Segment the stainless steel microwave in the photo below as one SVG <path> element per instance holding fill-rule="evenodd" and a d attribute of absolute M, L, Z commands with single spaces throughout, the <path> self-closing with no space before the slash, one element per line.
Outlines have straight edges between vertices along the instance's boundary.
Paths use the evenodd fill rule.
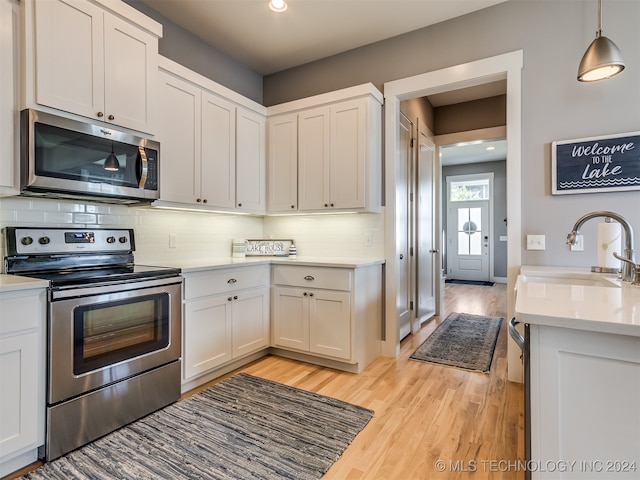
<path fill-rule="evenodd" d="M 152 201 L 159 198 L 159 142 L 114 129 L 109 126 L 80 122 L 36 110 L 22 110 L 21 115 L 21 192 L 25 195 L 79 199 L 90 199 L 96 201 L 127 204 Z"/>

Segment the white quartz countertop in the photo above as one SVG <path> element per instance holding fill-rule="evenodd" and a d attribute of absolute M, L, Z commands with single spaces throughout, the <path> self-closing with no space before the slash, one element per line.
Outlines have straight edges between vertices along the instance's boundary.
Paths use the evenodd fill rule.
<path fill-rule="evenodd" d="M 523 267 L 516 283 L 516 295 L 515 310 L 517 320 L 523 323 L 577 329 L 605 333 L 640 336 L 640 286 L 633 286 L 617 279 L 615 275 L 605 275 L 593 273 L 588 269 L 545 267 Z"/>
<path fill-rule="evenodd" d="M 4 274 L 0 274 L 0 293 L 40 288 L 47 288 L 50 283 L 46 280 L 32 278 L 15 275 Z"/>
<path fill-rule="evenodd" d="M 189 260 L 168 260 L 165 262 L 144 262 L 150 265 L 159 265 L 169 267 L 180 268 L 182 272 L 187 274 L 206 270 L 219 269 L 231 267 L 239 267 L 259 264 L 274 265 L 291 265 L 314 266 L 321 266 L 341 268 L 357 268 L 372 265 L 379 265 L 385 263 L 382 259 L 333 258 L 321 257 L 307 257 L 299 256 L 295 258 L 271 256 L 249 256 L 242 258 L 235 258 L 229 257 L 217 259 Z"/>

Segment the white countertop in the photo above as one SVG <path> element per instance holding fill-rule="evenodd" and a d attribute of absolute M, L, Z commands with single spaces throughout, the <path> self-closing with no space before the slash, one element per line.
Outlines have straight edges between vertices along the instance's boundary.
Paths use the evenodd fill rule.
<path fill-rule="evenodd" d="M 160 266 L 180 268 L 182 272 L 187 274 L 200 271 L 258 264 L 275 265 L 288 265 L 321 266 L 343 268 L 356 268 L 385 263 L 382 259 L 333 258 L 321 257 L 307 257 L 299 256 L 295 258 L 271 256 L 250 256 L 242 258 L 236 258 L 228 257 L 217 259 L 189 260 L 183 261 L 177 260 L 169 260 Z M 160 262 L 144 262 L 151 265 L 160 265 Z"/>
<path fill-rule="evenodd" d="M 25 277 L 16 275 L 0 274 L 0 293 L 40 288 L 46 288 L 49 286 L 49 282 L 45 280 Z"/>
<path fill-rule="evenodd" d="M 616 275 L 605 275 L 593 273 L 587 268 L 528 267 L 523 266 L 516 285 L 516 300 L 515 307 L 516 317 L 520 322 L 525 323 L 633 336 L 640 336 L 640 286 L 634 286 L 616 279 Z M 556 274 L 561 280 L 553 278 Z"/>

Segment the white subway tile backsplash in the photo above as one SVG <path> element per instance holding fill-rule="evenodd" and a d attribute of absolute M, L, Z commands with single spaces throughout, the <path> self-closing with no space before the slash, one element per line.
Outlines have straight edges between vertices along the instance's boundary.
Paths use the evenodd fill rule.
<path fill-rule="evenodd" d="M 94 214 L 79 213 L 75 213 L 74 215 L 73 213 L 73 222 L 77 224 L 96 224 L 97 222 L 97 216 Z"/>
<path fill-rule="evenodd" d="M 100 227 L 133 228 L 135 232 L 136 248 L 135 256 L 138 263 L 166 263 L 172 260 L 181 261 L 216 259 L 230 257 L 233 238 L 249 239 L 272 238 L 294 239 L 299 256 L 330 257 L 384 258 L 384 214 L 313 215 L 284 217 L 258 217 L 160 209 L 147 206 L 128 206 L 96 203 L 19 197 L 0 198 L 0 227 L 11 225 L 35 226 Z M 169 247 L 169 235 L 175 235 L 175 247 Z"/>

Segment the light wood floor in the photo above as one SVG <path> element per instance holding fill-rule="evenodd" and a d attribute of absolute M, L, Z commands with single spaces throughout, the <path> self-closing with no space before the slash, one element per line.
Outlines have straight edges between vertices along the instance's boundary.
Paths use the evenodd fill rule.
<path fill-rule="evenodd" d="M 356 375 L 273 356 L 263 358 L 239 370 L 251 374 L 360 405 L 375 410 L 374 417 L 326 474 L 323 479 L 355 480 L 360 479 L 392 480 L 521 479 L 525 476 L 512 465 L 524 457 L 524 413 L 522 385 L 507 382 L 506 284 L 497 284 L 493 287 L 446 284 L 443 320 L 450 311 L 505 317 L 499 337 L 490 375 L 410 360 L 409 356 L 441 322 L 438 317 L 424 324 L 418 332 L 402 341 L 399 358 L 379 358 L 360 374 Z"/>

